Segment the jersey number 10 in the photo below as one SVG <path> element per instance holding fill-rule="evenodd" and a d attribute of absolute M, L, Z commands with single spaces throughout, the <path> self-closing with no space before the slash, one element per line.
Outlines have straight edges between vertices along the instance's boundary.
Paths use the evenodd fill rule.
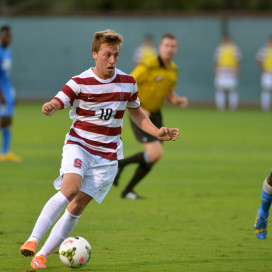
<path fill-rule="evenodd" d="M 99 109 L 101 110 L 101 114 L 99 118 L 103 120 L 109 120 L 112 114 L 113 110 L 110 108 L 106 109 Z"/>

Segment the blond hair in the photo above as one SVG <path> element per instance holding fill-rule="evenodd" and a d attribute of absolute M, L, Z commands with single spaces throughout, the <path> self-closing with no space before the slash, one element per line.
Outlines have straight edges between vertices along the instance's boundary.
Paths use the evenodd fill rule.
<path fill-rule="evenodd" d="M 100 51 L 101 44 L 114 45 L 119 45 L 121 49 L 123 38 L 120 34 L 119 34 L 112 30 L 109 29 L 107 30 L 95 32 L 92 42 L 91 47 L 91 51 L 94 52 L 98 53 L 99 49 Z"/>

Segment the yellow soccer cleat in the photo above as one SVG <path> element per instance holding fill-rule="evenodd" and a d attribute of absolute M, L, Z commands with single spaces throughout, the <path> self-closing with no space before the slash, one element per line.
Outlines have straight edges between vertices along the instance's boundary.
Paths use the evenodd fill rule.
<path fill-rule="evenodd" d="M 31 263 L 31 267 L 35 269 L 45 269 L 46 267 L 46 265 L 45 264 L 47 260 L 46 259 L 44 256 L 45 255 L 39 255 L 41 256 L 37 256 L 33 258 Z"/>
<path fill-rule="evenodd" d="M 1 154 L 0 157 L 0 162 L 6 161 L 21 162 L 22 160 L 23 159 L 19 156 L 11 152 L 10 152 L 6 154 Z"/>

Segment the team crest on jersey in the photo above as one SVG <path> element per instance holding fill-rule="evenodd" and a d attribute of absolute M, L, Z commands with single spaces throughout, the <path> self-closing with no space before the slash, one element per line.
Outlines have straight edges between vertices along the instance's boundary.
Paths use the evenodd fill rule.
<path fill-rule="evenodd" d="M 157 76 L 156 79 L 156 81 L 161 81 L 162 79 L 162 77 L 161 76 Z"/>
<path fill-rule="evenodd" d="M 124 101 L 125 99 L 125 94 L 124 93 L 120 93 L 120 101 Z"/>
<path fill-rule="evenodd" d="M 77 168 L 81 169 L 82 165 L 82 161 L 78 158 L 77 157 L 74 161 L 74 167 Z"/>

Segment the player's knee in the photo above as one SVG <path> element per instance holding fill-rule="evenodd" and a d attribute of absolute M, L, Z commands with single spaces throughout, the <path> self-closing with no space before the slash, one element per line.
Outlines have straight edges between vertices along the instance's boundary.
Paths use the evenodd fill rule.
<path fill-rule="evenodd" d="M 163 150 L 159 150 L 161 151 L 158 151 L 158 155 L 156 156 L 158 156 L 158 160 L 160 160 L 163 156 Z"/>
<path fill-rule="evenodd" d="M 151 162 L 154 163 L 158 162 L 162 157 L 163 155 L 163 151 L 161 150 L 157 150 L 156 153 L 154 153 L 151 159 Z"/>
<path fill-rule="evenodd" d="M 72 187 L 67 188 L 67 187 L 61 189 L 61 191 L 67 199 L 71 202 L 79 192 L 80 191 L 80 187 L 76 186 L 74 186 Z"/>

